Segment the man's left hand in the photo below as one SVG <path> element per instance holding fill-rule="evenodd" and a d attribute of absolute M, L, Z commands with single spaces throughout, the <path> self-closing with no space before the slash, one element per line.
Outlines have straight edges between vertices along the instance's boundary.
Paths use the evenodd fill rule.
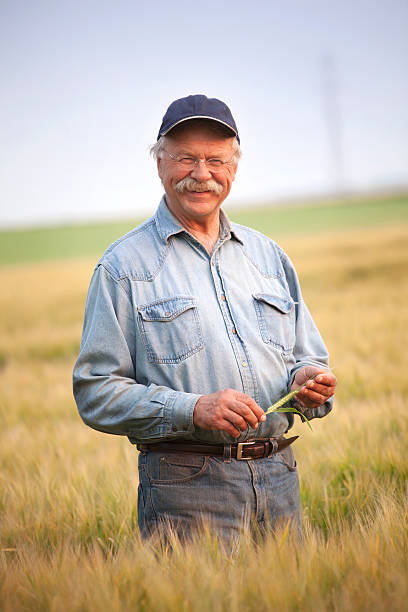
<path fill-rule="evenodd" d="M 316 376 L 313 380 L 309 380 L 304 388 L 296 395 L 296 399 L 303 407 L 311 409 L 319 407 L 331 397 L 333 396 L 337 382 L 336 376 L 331 372 L 312 366 L 306 366 L 297 371 L 295 378 L 291 386 L 291 390 L 298 388 L 310 378 Z"/>

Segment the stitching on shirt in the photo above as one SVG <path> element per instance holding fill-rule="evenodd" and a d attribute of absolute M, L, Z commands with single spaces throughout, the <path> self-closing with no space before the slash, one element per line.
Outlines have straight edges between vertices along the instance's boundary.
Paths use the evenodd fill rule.
<path fill-rule="evenodd" d="M 246 359 L 249 366 L 248 370 L 249 369 L 251 373 L 252 381 L 254 389 L 254 399 L 259 405 L 259 395 L 258 380 L 256 374 L 256 372 L 252 358 L 246 345 L 242 339 L 242 344 L 244 348 Z M 249 427 L 248 427 L 245 435 L 245 439 L 247 439 L 250 433 Z"/>
<path fill-rule="evenodd" d="M 172 417 L 177 396 L 177 392 L 173 391 L 166 399 L 164 406 L 163 419 L 164 424 L 166 433 L 166 436 L 170 434 L 173 423 L 173 417 Z"/>
<path fill-rule="evenodd" d="M 186 230 L 180 226 L 174 225 L 169 229 L 164 228 L 157 214 L 156 214 L 154 218 L 155 223 L 157 232 L 161 240 L 167 243 L 173 236 L 182 232 Z"/>
<path fill-rule="evenodd" d="M 194 348 L 187 351 L 183 353 L 179 353 L 174 356 L 166 358 L 158 358 L 155 354 L 146 343 L 145 339 L 146 333 L 142 331 L 142 336 L 144 340 L 149 362 L 157 364 L 177 364 L 191 356 L 200 351 L 204 348 L 204 344 L 197 344 Z"/>
<path fill-rule="evenodd" d="M 144 433 L 143 438 L 140 437 L 140 432 L 136 429 L 130 429 L 126 434 L 132 444 L 136 444 L 147 440 L 154 439 L 160 437 L 166 433 L 167 431 L 165 424 L 162 422 L 161 424 L 149 428 L 148 434 Z"/>
<path fill-rule="evenodd" d="M 149 362 L 159 364 L 177 364 L 189 357 L 200 351 L 204 348 L 205 344 L 203 339 L 200 319 L 197 310 L 197 306 L 191 310 L 195 321 L 195 323 L 197 334 L 197 340 L 194 345 L 194 346 L 182 352 L 178 352 L 177 355 L 173 355 L 161 357 L 157 356 L 152 347 L 147 333 L 144 326 L 142 316 L 137 316 L 137 322 L 145 347 Z"/>
<path fill-rule="evenodd" d="M 256 298 L 253 298 L 253 302 L 254 304 L 262 339 L 265 343 L 273 346 L 280 350 L 283 355 L 290 355 L 293 350 L 293 346 L 286 346 L 282 344 L 283 339 L 271 338 L 270 333 L 268 330 L 263 312 L 263 307 Z M 289 313 L 281 314 L 280 317 L 287 317 L 287 319 L 282 319 L 282 321 L 288 321 L 291 325 L 291 317 L 292 309 Z M 273 308 L 271 305 L 269 308 Z"/>
<path fill-rule="evenodd" d="M 150 282 L 154 280 L 162 269 L 165 261 L 170 250 L 170 246 L 171 245 L 167 244 L 162 251 L 162 253 L 159 258 L 158 262 L 158 266 L 154 272 L 152 272 L 150 276 L 145 275 L 138 275 L 132 276 L 132 280 L 140 280 Z"/>
<path fill-rule="evenodd" d="M 243 233 L 247 232 L 254 235 L 258 238 L 260 238 L 274 249 L 278 251 L 279 258 L 281 259 L 280 252 L 284 253 L 277 243 L 260 232 L 252 228 L 235 223 L 231 223 L 231 228 L 234 229 L 234 226 L 239 228 L 243 230 L 242 234 Z M 247 252 L 245 247 L 245 243 L 241 244 L 242 250 L 244 254 L 247 258 L 255 267 L 265 278 L 276 278 L 278 279 L 284 277 L 284 271 L 280 272 L 267 274 L 262 271 L 259 266 L 252 258 Z"/>
<path fill-rule="evenodd" d="M 285 266 L 289 266 L 292 270 L 291 274 L 293 274 L 295 282 L 297 281 L 296 274 L 294 270 L 294 267 L 288 255 L 277 245 L 276 245 L 279 257 L 284 270 L 284 274 L 283 279 L 285 287 L 289 295 L 293 296 L 292 295 L 289 284 L 285 269 Z M 296 311 L 296 319 L 298 312 L 298 305 L 301 301 L 301 292 L 299 286 L 299 291 L 295 294 L 298 299 L 297 301 L 294 299 Z M 299 296 L 296 294 L 299 293 Z"/>
<path fill-rule="evenodd" d="M 109 254 L 120 244 L 126 240 L 134 236 L 139 233 L 149 230 L 150 226 L 155 224 L 154 216 L 143 223 L 115 241 L 105 252 L 103 256 L 104 257 Z"/>
<path fill-rule="evenodd" d="M 124 281 L 126 277 L 116 278 L 114 274 L 114 272 L 110 265 L 106 262 L 102 263 L 101 263 L 96 267 L 103 267 L 111 279 L 113 281 L 125 292 L 129 300 L 132 301 L 132 298 L 130 290 L 127 284 L 122 281 Z"/>
<path fill-rule="evenodd" d="M 187 300 L 188 304 L 188 308 L 197 307 L 196 299 L 192 296 L 184 295 L 176 295 L 168 298 L 162 298 L 149 303 L 140 305 L 136 307 L 138 311 L 144 310 L 150 307 L 165 303 L 176 300 Z M 186 310 L 186 304 L 180 306 L 176 312 L 172 313 L 172 318 L 180 314 Z"/>
<path fill-rule="evenodd" d="M 165 261 L 167 257 L 169 250 L 169 246 L 166 245 L 163 250 L 158 260 L 158 265 L 156 269 L 152 273 L 148 274 L 144 274 L 140 273 L 140 274 L 135 273 L 129 274 L 124 274 L 118 277 L 118 280 L 127 279 L 134 281 L 143 281 L 150 282 L 154 281 L 157 276 L 163 267 Z"/>
<path fill-rule="evenodd" d="M 120 243 L 129 238 L 133 238 L 136 234 L 140 233 L 151 232 L 152 226 L 157 231 L 154 217 L 152 219 L 147 221 L 141 226 L 133 230 L 118 240 L 109 247 L 101 259 L 99 264 L 109 267 L 112 276 L 117 280 L 127 279 L 131 280 L 151 282 L 153 281 L 162 269 L 170 248 L 170 244 L 165 244 L 158 258 L 158 264 L 156 269 L 152 272 L 148 274 L 142 273 L 119 274 L 106 259 Z"/>
<path fill-rule="evenodd" d="M 283 273 L 269 273 L 269 274 L 262 271 L 258 264 L 252 259 L 246 251 L 244 247 L 241 247 L 244 254 L 247 258 L 258 271 L 264 278 L 272 278 L 279 279 L 283 277 Z"/>
<path fill-rule="evenodd" d="M 237 335 L 238 335 L 243 348 L 246 360 L 249 365 L 254 393 L 254 398 L 257 403 L 259 403 L 259 393 L 257 377 L 250 355 L 244 340 L 238 332 Z M 227 314 L 233 323 L 235 328 L 238 330 L 239 326 L 235 320 L 230 304 L 230 300 L 228 299 L 223 303 L 219 303 L 222 314 L 225 308 Z M 226 323 L 227 333 L 238 365 L 240 361 L 240 354 L 237 346 L 236 345 L 236 338 L 231 333 L 228 325 Z M 221 289 L 225 296 L 228 295 L 223 276 L 219 269 L 219 265 L 221 257 L 221 250 L 218 250 L 216 254 L 219 280 L 221 285 Z M 242 369 L 238 366 L 240 376 L 243 388 L 245 392 L 246 386 Z M 247 439 L 248 435 L 248 430 L 244 435 L 244 439 Z M 224 315 L 223 313 L 224 323 L 225 321 Z"/>
<path fill-rule="evenodd" d="M 260 267 L 258 263 L 254 261 L 254 259 L 250 256 L 245 247 L 245 245 L 241 245 L 242 252 L 243 252 L 246 257 L 252 264 L 260 273 L 264 278 L 272 278 L 279 279 L 283 277 L 283 270 L 282 272 L 270 273 L 265 273 Z M 272 242 L 274 241 L 270 241 L 270 242 L 273 247 L 277 246 Z"/>

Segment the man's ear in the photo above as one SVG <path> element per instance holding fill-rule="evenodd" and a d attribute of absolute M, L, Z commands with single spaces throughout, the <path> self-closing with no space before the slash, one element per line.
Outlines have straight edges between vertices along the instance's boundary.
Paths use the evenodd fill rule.
<path fill-rule="evenodd" d="M 160 179 L 164 178 L 163 177 L 162 174 L 162 160 L 159 158 L 158 157 L 156 161 L 157 165 L 158 173 Z"/>

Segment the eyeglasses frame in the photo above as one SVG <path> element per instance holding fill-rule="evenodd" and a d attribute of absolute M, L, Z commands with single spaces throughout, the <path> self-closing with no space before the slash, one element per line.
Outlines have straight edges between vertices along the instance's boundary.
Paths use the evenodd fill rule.
<path fill-rule="evenodd" d="M 190 158 L 193 164 L 191 167 L 191 169 L 198 167 L 199 162 L 203 162 L 206 166 L 207 170 L 211 172 L 218 172 L 222 171 L 225 167 L 233 161 L 235 154 L 229 159 L 225 161 L 221 160 L 220 161 L 222 165 L 217 168 L 213 169 L 209 169 L 206 163 L 212 159 L 209 160 L 201 158 L 196 158 L 192 157 Z M 176 156 L 165 149 L 162 150 L 169 155 L 170 159 L 176 163 L 183 165 L 180 159 Z M 189 166 L 187 164 L 186 168 Z"/>

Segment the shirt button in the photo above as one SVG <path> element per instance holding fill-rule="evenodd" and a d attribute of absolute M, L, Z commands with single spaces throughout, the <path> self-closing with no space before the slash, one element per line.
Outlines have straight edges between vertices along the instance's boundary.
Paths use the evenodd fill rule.
<path fill-rule="evenodd" d="M 233 328 L 232 331 L 233 334 L 236 334 L 237 332 L 235 328 Z"/>
<path fill-rule="evenodd" d="M 243 367 L 247 367 L 247 365 L 248 365 L 246 361 L 243 361 L 242 364 Z"/>
<path fill-rule="evenodd" d="M 167 317 L 171 316 L 171 312 L 165 312 L 165 316 Z"/>
<path fill-rule="evenodd" d="M 221 298 L 222 301 L 225 301 L 226 299 L 225 295 L 222 295 Z"/>
<path fill-rule="evenodd" d="M 175 426 L 173 426 L 172 429 L 173 432 L 176 432 L 177 431 L 177 427 Z"/>

